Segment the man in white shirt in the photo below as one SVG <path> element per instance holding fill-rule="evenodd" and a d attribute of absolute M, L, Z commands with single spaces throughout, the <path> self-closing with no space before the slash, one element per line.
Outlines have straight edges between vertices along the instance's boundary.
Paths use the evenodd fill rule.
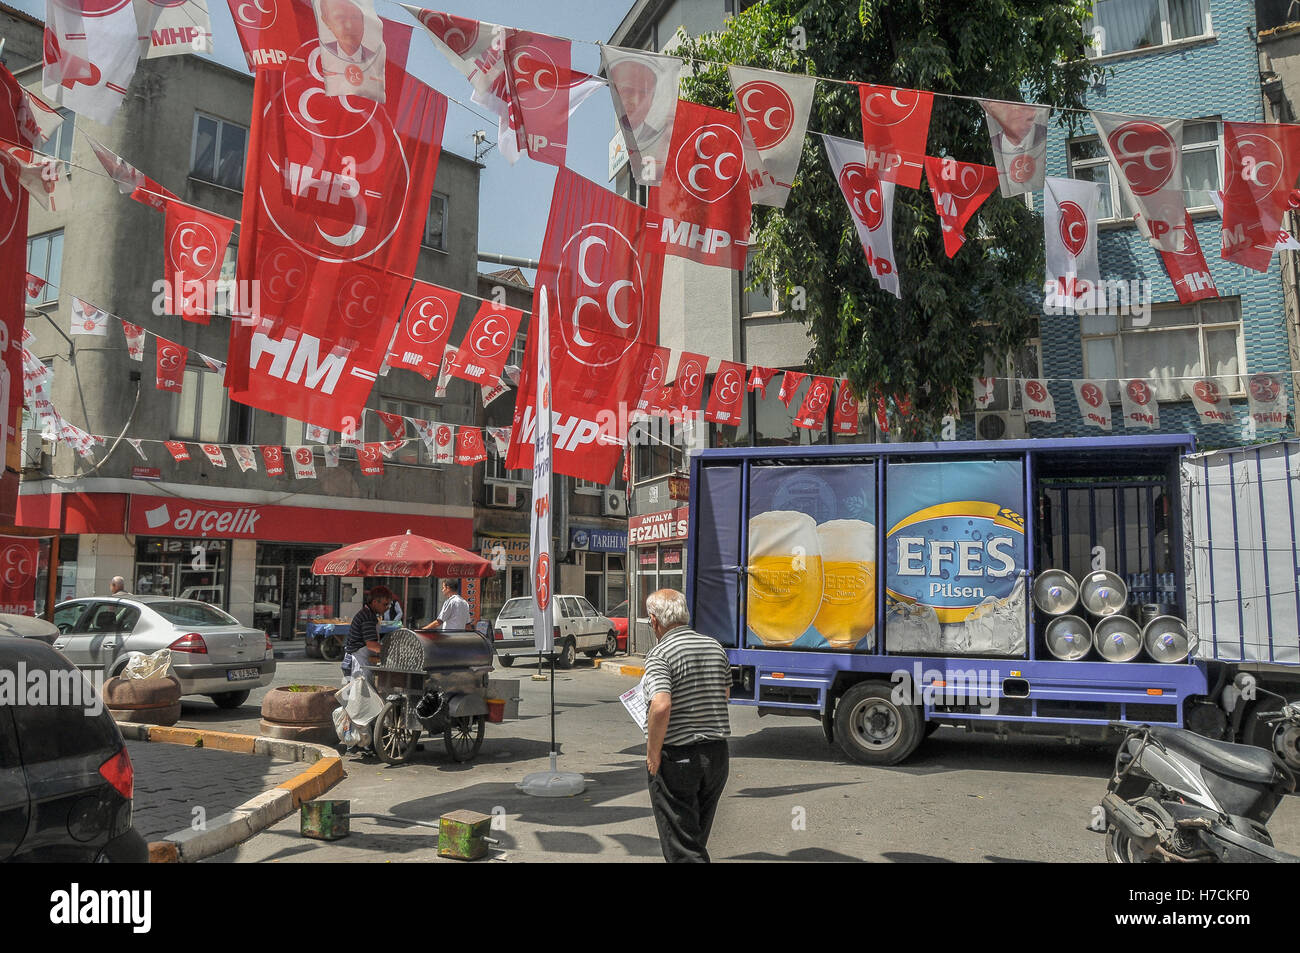
<path fill-rule="evenodd" d="M 422 631 L 452 632 L 468 631 L 469 627 L 470 608 L 466 600 L 460 596 L 460 581 L 456 579 L 444 579 L 442 583 L 443 602 L 437 619 L 424 626 Z"/>

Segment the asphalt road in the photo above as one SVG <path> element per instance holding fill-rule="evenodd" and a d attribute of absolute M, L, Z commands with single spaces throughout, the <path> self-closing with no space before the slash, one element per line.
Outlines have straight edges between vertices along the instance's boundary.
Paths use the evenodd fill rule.
<path fill-rule="evenodd" d="M 715 860 L 955 862 L 1103 861 L 1103 837 L 1086 830 L 1110 770 L 1114 747 L 1035 740 L 1001 741 L 944 727 L 902 765 L 885 769 L 856 765 L 826 743 L 816 721 L 770 717 L 761 719 L 749 708 L 732 707 L 731 775 L 709 845 Z M 437 831 L 404 823 L 411 820 L 434 822 L 442 814 L 462 807 L 497 816 L 493 858 L 511 862 L 660 860 L 657 837 L 646 793 L 643 738 L 617 699 L 635 680 L 597 671 L 583 658 L 572 671 L 557 673 L 555 687 L 561 770 L 583 773 L 587 792 L 575 798 L 549 799 L 526 796 L 514 788 L 525 774 L 548 768 L 548 682 L 531 682 L 528 669 L 501 670 L 497 675 L 520 679 L 521 718 L 489 726 L 477 760 L 457 766 L 442 751 L 441 739 L 430 739 L 406 766 L 345 758 L 349 777 L 326 796 L 350 800 L 352 813 L 381 814 L 385 820 L 354 818 L 350 837 L 328 843 L 300 838 L 296 814 L 216 859 L 220 861 L 383 861 L 435 859 Z M 257 732 L 259 691 L 240 710 L 222 711 L 204 701 L 186 704 L 181 725 Z M 279 664 L 276 683 L 338 684 L 337 663 L 287 659 Z M 1300 800 L 1289 798 L 1270 824 L 1278 847 L 1300 853 Z"/>

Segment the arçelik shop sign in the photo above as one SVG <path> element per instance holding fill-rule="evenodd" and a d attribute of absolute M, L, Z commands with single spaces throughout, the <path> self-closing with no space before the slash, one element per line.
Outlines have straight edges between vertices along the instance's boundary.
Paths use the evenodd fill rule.
<path fill-rule="evenodd" d="M 130 533 L 138 535 L 154 535 L 199 537 L 214 536 L 226 538 L 256 538 L 264 536 L 269 527 L 261 525 L 264 515 L 258 506 L 212 503 L 150 497 L 132 497 L 128 522 Z"/>

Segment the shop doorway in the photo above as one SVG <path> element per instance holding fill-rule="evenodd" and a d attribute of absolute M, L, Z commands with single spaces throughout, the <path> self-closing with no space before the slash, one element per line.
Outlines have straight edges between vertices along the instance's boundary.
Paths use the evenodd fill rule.
<path fill-rule="evenodd" d="M 303 637 L 307 622 L 315 619 L 337 617 L 340 603 L 340 577 L 317 577 L 312 572 L 312 564 L 317 557 L 339 548 L 333 545 L 314 545 L 259 543 L 256 550 L 254 584 L 254 607 L 255 625 L 268 633 L 274 639 L 286 640 Z"/>

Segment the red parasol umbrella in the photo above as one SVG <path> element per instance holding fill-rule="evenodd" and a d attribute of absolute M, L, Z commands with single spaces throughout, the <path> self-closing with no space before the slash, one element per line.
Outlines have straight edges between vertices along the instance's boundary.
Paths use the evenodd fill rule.
<path fill-rule="evenodd" d="M 492 576 L 495 571 L 490 561 L 452 544 L 408 533 L 379 538 L 351 544 L 316 558 L 311 571 L 317 575 L 463 578 Z"/>

